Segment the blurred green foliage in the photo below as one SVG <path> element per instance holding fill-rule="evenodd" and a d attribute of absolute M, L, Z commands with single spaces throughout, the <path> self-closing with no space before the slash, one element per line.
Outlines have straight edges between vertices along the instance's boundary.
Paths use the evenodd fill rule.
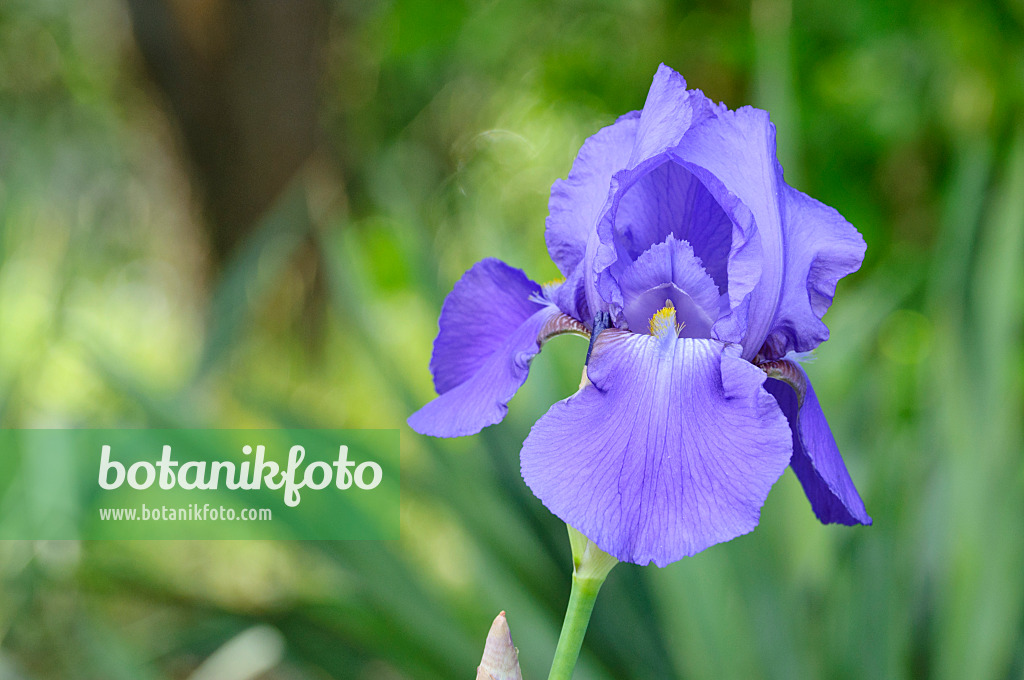
<path fill-rule="evenodd" d="M 506 609 L 527 678 L 544 678 L 568 595 L 570 562 L 564 530 L 518 478 L 518 449 L 534 419 L 576 387 L 584 343 L 565 338 L 544 349 L 504 423 L 466 440 L 436 441 L 410 433 L 403 418 L 433 395 L 427 365 L 441 300 L 461 273 L 482 256 L 498 256 L 543 281 L 557 275 L 542 243 L 547 194 L 587 136 L 642 103 L 658 62 L 667 62 L 715 100 L 770 109 L 789 181 L 844 213 L 862 232 L 869 246 L 863 270 L 843 282 L 827 320 L 833 335 L 808 370 L 875 525 L 867 530 L 820 526 L 790 472 L 772 491 L 756 532 L 661 570 L 624 565 L 614 570 L 596 607 L 577 678 L 1019 678 L 1024 674 L 1024 3 L 767 0 L 676 5 L 654 0 L 494 0 L 484 3 L 406 0 L 330 4 L 320 107 L 322 147 L 223 268 L 210 267 L 198 196 L 172 120 L 139 61 L 127 9 L 115 1 L 9 0 L 0 6 L 0 424 L 6 427 L 403 427 L 403 538 L 381 543 L 5 543 L 0 546 L 0 678 L 471 678 L 491 619 Z M 314 325 L 304 303 L 314 291 L 313 267 L 323 276 L 325 305 Z"/>

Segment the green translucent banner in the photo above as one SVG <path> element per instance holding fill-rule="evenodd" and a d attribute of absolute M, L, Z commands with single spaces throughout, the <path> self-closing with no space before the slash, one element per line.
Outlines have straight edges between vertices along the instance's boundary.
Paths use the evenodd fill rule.
<path fill-rule="evenodd" d="M 122 540 L 211 539 L 364 540 L 398 539 L 399 532 L 399 432 L 395 430 L 0 430 L 0 539 L 83 539 Z"/>

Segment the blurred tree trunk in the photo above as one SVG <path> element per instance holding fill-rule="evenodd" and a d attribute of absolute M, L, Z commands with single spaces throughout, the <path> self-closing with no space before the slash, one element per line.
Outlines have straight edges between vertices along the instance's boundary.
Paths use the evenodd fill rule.
<path fill-rule="evenodd" d="M 212 263 L 217 268 L 250 231 L 313 151 L 319 136 L 317 122 L 317 91 L 327 33 L 327 10 L 321 0 L 128 0 L 135 36 L 154 83 L 165 96 L 167 108 L 179 126 L 191 166 L 190 171 L 205 209 Z"/>

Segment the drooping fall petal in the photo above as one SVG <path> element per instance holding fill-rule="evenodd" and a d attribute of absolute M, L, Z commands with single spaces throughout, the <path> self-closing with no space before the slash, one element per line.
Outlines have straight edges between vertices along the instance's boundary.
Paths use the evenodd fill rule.
<path fill-rule="evenodd" d="M 486 259 L 474 266 L 462 277 L 446 300 L 439 321 L 440 331 L 435 341 L 431 367 L 439 396 L 409 417 L 408 424 L 419 433 L 442 437 L 451 437 L 475 434 L 485 427 L 501 421 L 507 413 L 507 404 L 527 378 L 530 362 L 548 337 L 566 331 L 583 331 L 579 324 L 561 314 L 554 305 L 541 301 L 541 288 L 519 271 L 495 259 Z"/>
<path fill-rule="evenodd" d="M 792 468 L 800 481 L 816 515 L 822 523 L 859 524 L 871 525 L 872 521 L 851 479 L 809 379 L 801 366 L 790 360 L 775 361 L 769 373 L 786 380 L 770 378 L 764 386 L 777 400 L 791 427 L 793 446 Z"/>
<path fill-rule="evenodd" d="M 523 479 L 552 512 L 595 542 L 603 550 L 621 561 L 662 566 L 754 529 L 769 490 L 789 462 L 792 446 L 788 423 L 772 397 L 762 387 L 766 374 L 730 353 L 720 341 L 641 335 L 614 330 L 599 335 L 587 373 L 592 384 L 553 406 L 534 426 L 524 444 L 521 456 Z"/>

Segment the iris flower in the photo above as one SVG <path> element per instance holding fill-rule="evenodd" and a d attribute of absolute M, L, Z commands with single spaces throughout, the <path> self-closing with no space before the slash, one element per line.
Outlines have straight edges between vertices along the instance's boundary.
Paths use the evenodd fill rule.
<path fill-rule="evenodd" d="M 439 396 L 408 418 L 412 429 L 442 438 L 469 435 L 502 420 L 513 395 L 526 379 L 531 360 L 551 337 L 570 332 L 591 338 L 580 391 L 557 403 L 535 423 L 520 452 L 523 480 L 552 512 L 620 561 L 663 566 L 754 529 L 769 491 L 788 465 L 794 470 L 817 517 L 824 523 L 870 524 L 807 375 L 796 359 L 829 337 L 822 320 L 840 279 L 860 268 L 866 246 L 859 232 L 835 210 L 787 185 L 776 155 L 775 130 L 766 111 L 747 106 L 733 111 L 688 88 L 679 73 L 661 65 L 641 111 L 628 113 L 584 142 L 567 178 L 552 187 L 545 235 L 548 249 L 565 280 L 538 286 L 521 271 L 493 258 L 476 263 L 458 282 L 443 304 L 430 367 Z"/>

